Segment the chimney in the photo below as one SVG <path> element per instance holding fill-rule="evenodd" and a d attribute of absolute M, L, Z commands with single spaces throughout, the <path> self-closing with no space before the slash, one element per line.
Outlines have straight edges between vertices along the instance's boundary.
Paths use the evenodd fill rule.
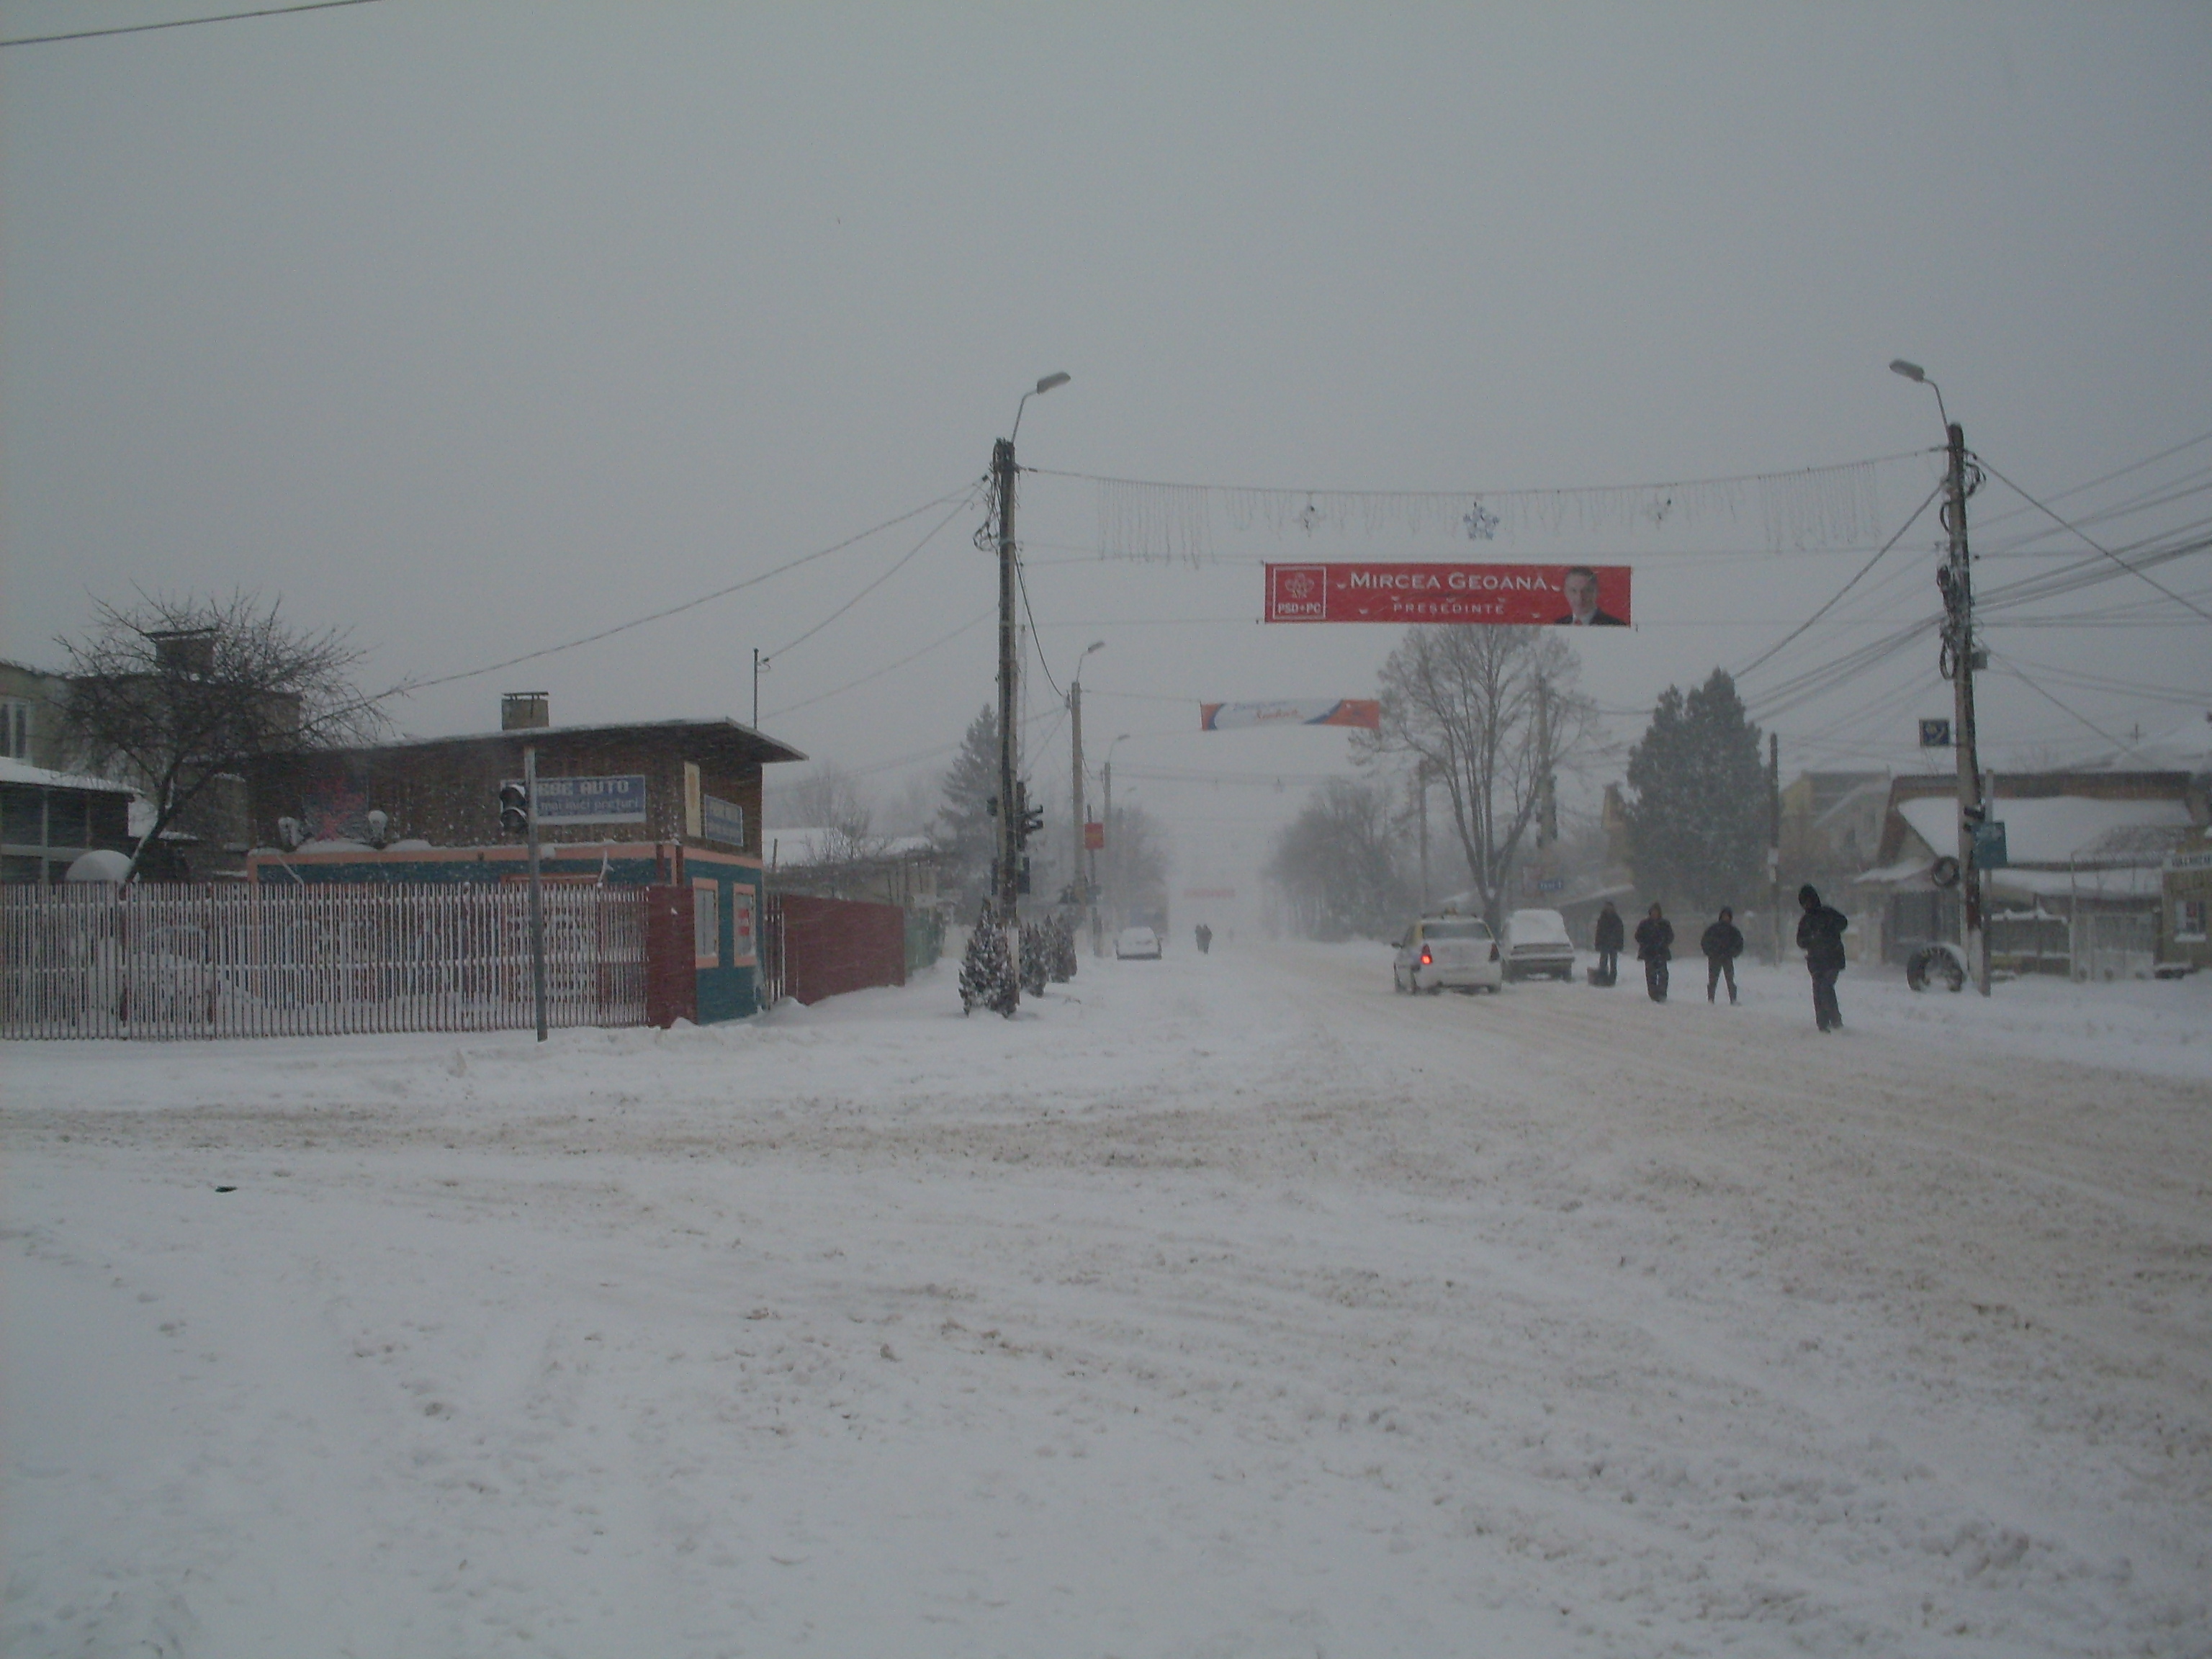
<path fill-rule="evenodd" d="M 501 730 L 506 731 L 539 729 L 550 727 L 550 696 L 545 691 L 505 693 L 501 699 Z"/>

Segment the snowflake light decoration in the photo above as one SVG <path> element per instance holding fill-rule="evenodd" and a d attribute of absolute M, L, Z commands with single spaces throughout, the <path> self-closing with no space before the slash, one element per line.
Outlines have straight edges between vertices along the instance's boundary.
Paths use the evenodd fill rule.
<path fill-rule="evenodd" d="M 1469 540 L 1493 540 L 1500 522 L 1498 517 L 1486 510 L 1478 498 L 1473 503 L 1471 510 L 1462 517 Z"/>

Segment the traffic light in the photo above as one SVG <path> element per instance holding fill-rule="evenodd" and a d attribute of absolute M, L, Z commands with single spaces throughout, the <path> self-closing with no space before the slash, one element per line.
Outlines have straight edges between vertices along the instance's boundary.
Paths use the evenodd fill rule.
<path fill-rule="evenodd" d="M 513 835 L 526 835 L 530 826 L 530 805 L 528 790 L 522 782 L 511 781 L 502 783 L 498 794 L 500 826 L 503 833 Z"/>
<path fill-rule="evenodd" d="M 1030 836 L 1041 831 L 1044 817 L 1042 806 L 1031 808 L 1029 805 L 1025 782 L 1018 781 L 1016 797 L 1018 813 L 1015 828 L 1018 845 L 1025 846 Z"/>

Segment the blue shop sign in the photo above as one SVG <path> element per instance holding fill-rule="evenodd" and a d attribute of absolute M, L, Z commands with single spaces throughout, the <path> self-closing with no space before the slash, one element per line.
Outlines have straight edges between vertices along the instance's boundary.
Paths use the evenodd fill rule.
<path fill-rule="evenodd" d="M 538 777 L 536 816 L 541 825 L 647 822 L 647 778 L 643 774 L 601 777 Z"/>

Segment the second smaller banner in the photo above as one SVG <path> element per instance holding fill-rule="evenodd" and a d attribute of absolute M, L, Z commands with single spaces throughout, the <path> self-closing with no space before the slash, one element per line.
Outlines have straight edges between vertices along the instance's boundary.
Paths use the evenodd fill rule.
<path fill-rule="evenodd" d="M 1224 731 L 1286 725 L 1317 726 L 1380 730 L 1380 703 L 1376 700 L 1321 698 L 1200 704 L 1201 731 Z"/>

